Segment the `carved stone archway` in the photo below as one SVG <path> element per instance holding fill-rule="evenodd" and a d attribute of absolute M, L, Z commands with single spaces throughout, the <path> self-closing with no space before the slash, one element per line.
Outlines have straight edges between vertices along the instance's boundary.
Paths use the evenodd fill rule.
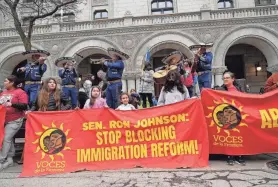
<path fill-rule="evenodd" d="M 214 55 L 213 64 L 213 70 L 215 74 L 215 85 L 221 85 L 222 81 L 221 77 L 225 69 L 225 58 L 227 53 L 231 46 L 238 44 L 246 44 L 254 46 L 262 52 L 266 58 L 268 64 L 269 70 L 278 69 L 278 33 L 275 31 L 261 25 L 250 25 L 238 27 L 224 34 L 216 41 L 212 51 Z"/>
<path fill-rule="evenodd" d="M 8 46 L 1 50 L 0 55 L 0 85 L 3 85 L 3 82 L 6 77 L 11 74 L 13 70 L 19 63 L 25 59 L 22 53 L 25 49 L 23 45 L 21 43 L 17 43 Z M 49 63 L 51 62 L 51 56 L 47 58 L 48 59 L 44 62 L 47 64 L 47 70 L 43 77 L 45 78 L 46 77 L 53 76 L 53 64 Z M 33 43 L 33 48 L 36 49 L 43 49 L 41 46 L 34 44 Z"/>

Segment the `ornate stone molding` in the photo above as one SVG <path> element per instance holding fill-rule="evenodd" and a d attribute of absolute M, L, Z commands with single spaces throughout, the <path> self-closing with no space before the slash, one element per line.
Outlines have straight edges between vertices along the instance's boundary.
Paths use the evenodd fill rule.
<path fill-rule="evenodd" d="M 225 66 L 216 66 L 212 67 L 212 73 L 216 75 L 222 75 L 227 69 L 227 67 Z"/>
<path fill-rule="evenodd" d="M 108 4 L 108 0 L 92 0 L 92 6 L 96 6 L 107 5 Z"/>
<path fill-rule="evenodd" d="M 270 66 L 267 68 L 267 72 L 268 71 L 272 73 L 274 73 L 278 72 L 278 64 Z"/>
<path fill-rule="evenodd" d="M 72 31 L 60 33 L 51 33 L 34 35 L 32 39 L 35 40 L 43 40 L 65 38 L 81 37 L 105 35 L 118 34 L 132 33 L 145 32 L 154 31 L 169 30 L 190 29 L 203 28 L 212 29 L 216 27 L 233 26 L 251 24 L 265 23 L 272 22 L 278 22 L 278 17 L 260 18 L 262 17 L 255 17 L 253 18 L 236 19 L 230 20 L 210 20 L 194 22 L 172 23 L 161 24 L 153 25 L 141 25 L 135 26 L 133 25 L 125 27 L 120 27 L 116 29 L 114 28 L 109 28 L 89 30 L 79 31 Z M 12 37 L 0 38 L 0 43 L 21 42 L 20 38 L 16 36 Z M 207 41 L 210 38 L 207 34 Z"/>

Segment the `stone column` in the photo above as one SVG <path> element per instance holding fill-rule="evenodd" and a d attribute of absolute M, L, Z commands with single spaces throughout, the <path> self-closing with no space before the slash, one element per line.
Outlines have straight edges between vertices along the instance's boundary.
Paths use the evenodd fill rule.
<path fill-rule="evenodd" d="M 214 84 L 212 85 L 217 86 L 221 86 L 223 84 L 223 80 L 222 79 L 224 71 L 227 69 L 226 66 L 214 66 L 212 70 L 212 71 L 214 78 Z"/>
<path fill-rule="evenodd" d="M 123 90 L 124 92 L 128 92 L 132 89 L 136 89 L 137 92 L 140 84 L 140 73 L 138 72 L 130 72 L 132 71 L 125 73 L 123 76 Z"/>

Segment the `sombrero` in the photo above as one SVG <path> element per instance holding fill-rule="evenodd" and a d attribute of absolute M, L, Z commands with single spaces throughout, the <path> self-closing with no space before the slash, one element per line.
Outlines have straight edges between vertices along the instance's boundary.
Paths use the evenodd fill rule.
<path fill-rule="evenodd" d="M 213 43 L 207 43 L 209 44 L 201 43 L 199 44 L 190 46 L 189 49 L 191 50 L 195 50 L 203 47 L 208 48 L 209 48 L 213 47 Z"/>
<path fill-rule="evenodd" d="M 171 53 L 162 59 L 163 64 L 164 63 L 167 63 L 174 58 L 177 58 L 177 62 L 179 62 L 182 58 L 182 53 L 179 51 L 175 51 Z"/>
<path fill-rule="evenodd" d="M 27 58 L 30 58 L 34 55 L 40 55 L 41 57 L 45 57 L 50 56 L 50 53 L 44 50 L 29 50 L 31 51 L 26 51 L 21 54 L 23 55 Z"/>
<path fill-rule="evenodd" d="M 74 64 L 75 64 L 75 59 L 71 57 L 60 57 L 62 58 L 58 58 L 55 62 L 55 65 L 58 67 L 63 67 L 65 63 L 70 62 Z"/>
<path fill-rule="evenodd" d="M 112 57 L 114 55 L 121 57 L 124 61 L 125 60 L 129 59 L 129 55 L 126 54 L 114 48 L 108 48 L 107 51 L 109 56 Z"/>

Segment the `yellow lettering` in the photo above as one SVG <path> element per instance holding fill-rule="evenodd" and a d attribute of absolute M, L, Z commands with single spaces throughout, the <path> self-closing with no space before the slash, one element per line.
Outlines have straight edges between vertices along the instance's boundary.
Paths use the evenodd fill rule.
<path fill-rule="evenodd" d="M 261 128 L 272 128 L 272 122 L 271 118 L 267 112 L 266 110 L 259 110 L 261 116 L 262 122 Z"/>

